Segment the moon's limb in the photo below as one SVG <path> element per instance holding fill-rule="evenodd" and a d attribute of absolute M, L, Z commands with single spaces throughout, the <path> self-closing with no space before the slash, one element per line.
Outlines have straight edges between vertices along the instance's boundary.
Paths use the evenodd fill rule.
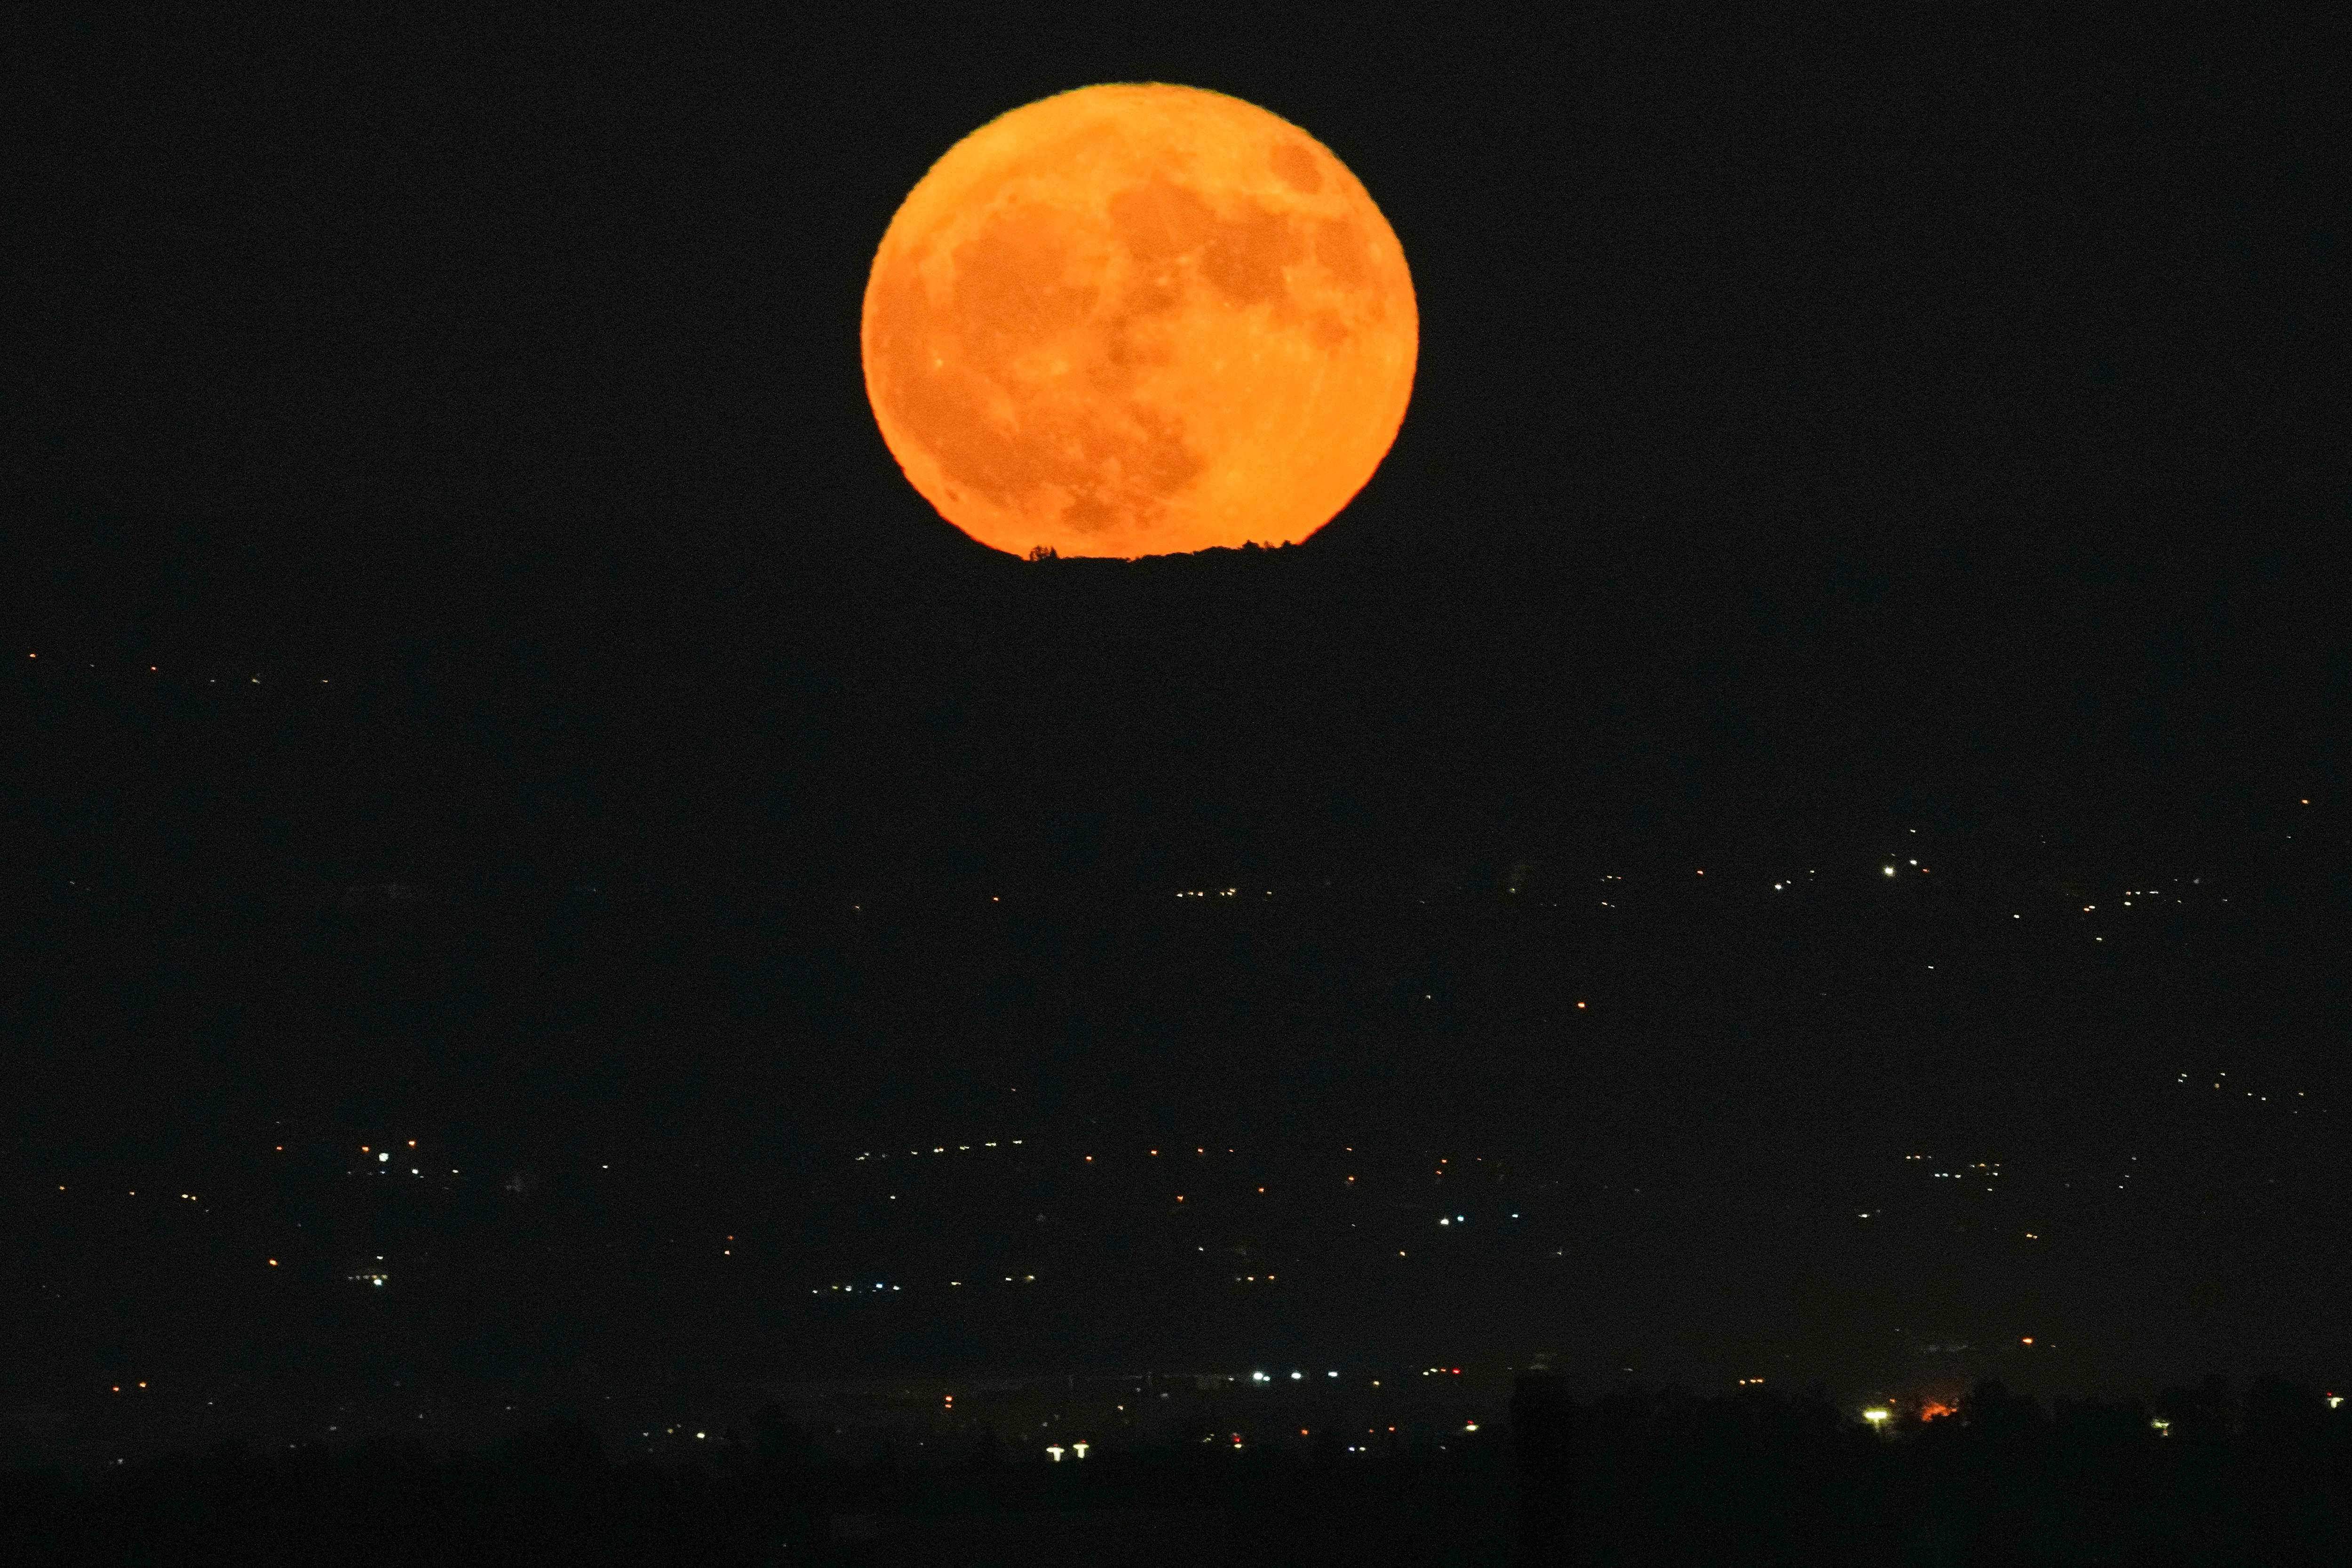
<path fill-rule="evenodd" d="M 1125 555 L 1305 538 L 1346 503 L 1376 468 L 1403 417 L 1417 350 L 1417 315 L 1402 247 L 1345 165 L 1292 125 L 1239 100 L 1181 87 L 1084 89 L 1014 110 L 958 143 L 908 195 L 879 247 L 866 298 L 863 341 L 867 389 L 885 438 L 911 481 L 950 521 L 998 549 Z"/>

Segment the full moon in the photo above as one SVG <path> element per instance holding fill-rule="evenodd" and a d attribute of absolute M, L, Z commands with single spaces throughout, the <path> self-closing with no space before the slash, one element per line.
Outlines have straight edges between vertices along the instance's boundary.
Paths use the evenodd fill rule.
<path fill-rule="evenodd" d="M 1065 92 L 1006 112 L 952 146 L 904 199 L 878 246 L 863 302 L 862 356 L 867 394 L 886 444 L 913 485 L 950 523 L 1000 551 L 1127 557 L 1303 540 L 1332 518 L 1367 482 L 1392 444 L 1410 398 L 1419 341 L 1416 300 L 1400 243 L 1360 183 L 1328 148 L 1280 117 L 1227 95 L 1171 84 L 1107 84 Z"/>

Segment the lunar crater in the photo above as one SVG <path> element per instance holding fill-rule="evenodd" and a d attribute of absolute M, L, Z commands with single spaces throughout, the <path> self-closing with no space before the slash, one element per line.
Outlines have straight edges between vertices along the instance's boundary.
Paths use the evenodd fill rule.
<path fill-rule="evenodd" d="M 1269 168 L 1293 191 L 1307 195 L 1319 193 L 1323 183 L 1322 174 L 1313 154 L 1297 142 L 1285 141 L 1275 144 L 1268 155 Z"/>

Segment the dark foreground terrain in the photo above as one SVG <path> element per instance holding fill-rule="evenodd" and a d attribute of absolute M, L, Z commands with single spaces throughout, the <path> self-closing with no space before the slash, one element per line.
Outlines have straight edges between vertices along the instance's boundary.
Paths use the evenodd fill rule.
<path fill-rule="evenodd" d="M 2272 1379 L 2234 1394 L 2219 1378 L 2140 1403 L 2041 1403 L 1989 1381 L 1931 1421 L 1903 1413 L 1874 1429 L 1815 1396 L 1622 1394 L 1579 1405 L 1555 1376 L 1520 1378 L 1508 1424 L 1440 1444 L 1352 1446 L 1332 1432 L 1307 1444 L 1234 1446 L 1220 1432 L 1055 1463 L 1012 1459 L 987 1439 L 952 1465 L 915 1464 L 905 1446 L 885 1443 L 861 1463 L 818 1458 L 808 1432 L 772 1403 L 721 1436 L 707 1464 L 613 1463 L 588 1426 L 565 1421 L 511 1441 L 496 1456 L 433 1458 L 394 1444 L 261 1451 L 236 1445 L 74 1477 L 55 1471 L 10 1475 L 0 1525 L 25 1562 L 194 1564 L 404 1559 L 447 1563 L 2299 1563 L 2339 1561 L 2352 1505 L 2352 1421 L 2324 1395 Z"/>

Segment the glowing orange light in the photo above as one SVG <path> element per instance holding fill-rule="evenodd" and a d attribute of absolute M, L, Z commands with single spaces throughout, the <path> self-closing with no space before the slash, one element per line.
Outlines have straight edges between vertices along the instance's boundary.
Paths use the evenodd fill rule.
<path fill-rule="evenodd" d="M 1392 443 L 1410 397 L 1417 352 L 1418 313 L 1402 247 L 1362 185 L 1328 150 L 1276 115 L 1221 93 L 1157 83 L 1083 87 L 1009 111 L 957 142 L 908 194 L 877 247 L 865 296 L 860 340 L 866 390 L 887 445 L 914 487 L 950 522 L 998 550 L 1127 556 L 1302 540 L 1321 527 L 1367 483 Z"/>

